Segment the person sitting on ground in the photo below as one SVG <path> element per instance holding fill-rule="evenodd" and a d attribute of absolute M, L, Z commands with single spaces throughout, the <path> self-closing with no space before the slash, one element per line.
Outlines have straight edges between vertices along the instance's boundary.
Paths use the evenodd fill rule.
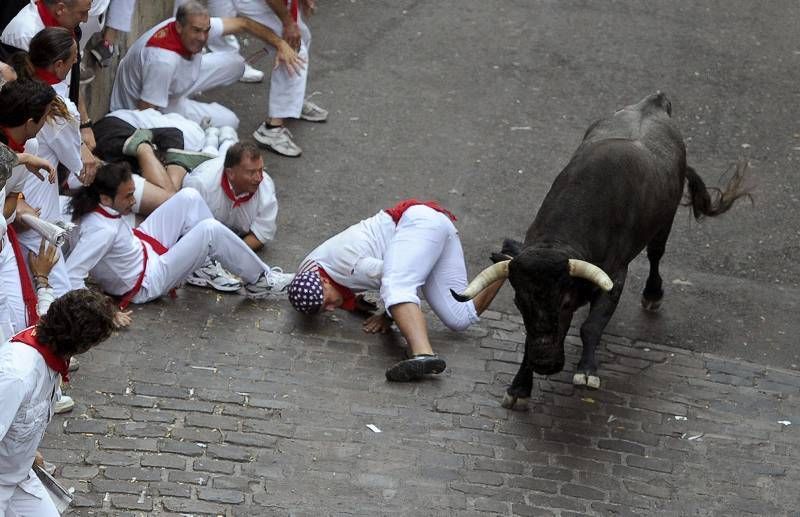
<path fill-rule="evenodd" d="M 132 229 L 121 217 L 132 210 L 134 189 L 130 168 L 126 162 L 102 165 L 93 184 L 78 191 L 71 201 L 73 219 L 80 222 L 80 237 L 66 262 L 74 289 L 82 288 L 89 273 L 105 292 L 120 299 L 119 305 L 122 310 L 130 303 L 146 303 L 169 292 L 205 263 L 209 256 L 220 261 L 223 265 L 243 279 L 245 296 L 259 298 L 283 293 L 293 276 L 265 265 L 242 240 L 215 219 L 198 193 L 192 188 L 184 188 L 158 208 L 136 229 Z"/>
<path fill-rule="evenodd" d="M 403 382 L 421 379 L 427 374 L 439 374 L 446 369 L 446 362 L 433 352 L 417 292 L 420 288 L 434 312 L 449 329 L 461 332 L 479 320 L 479 316 L 489 305 L 502 285 L 503 280 L 491 283 L 469 303 L 459 303 L 451 296 L 450 289 L 461 292 L 467 285 L 466 268 L 462 249 L 452 214 L 433 201 L 421 202 L 410 198 L 352 226 L 321 244 L 305 258 L 288 290 L 289 301 L 297 311 L 308 314 L 339 308 L 356 310 L 358 300 L 354 294 L 378 289 L 387 313 L 376 313 L 365 319 L 363 330 L 370 333 L 387 332 L 394 320 L 410 348 L 410 358 L 398 362 L 386 371 L 387 380 Z"/>
<path fill-rule="evenodd" d="M 228 148 L 225 156 L 206 161 L 184 178 L 184 186 L 196 189 L 204 200 L 215 218 L 241 237 L 248 246 L 255 251 L 259 250 L 275 236 L 278 205 L 273 181 L 264 170 L 264 164 L 260 151 L 255 145 L 248 143 L 238 143 Z M 239 282 L 220 267 L 218 263 L 211 261 L 187 278 L 187 283 L 198 286 L 203 286 L 216 283 Z"/>
<path fill-rule="evenodd" d="M 60 515 L 45 488 L 32 469 L 38 446 L 52 417 L 54 404 L 58 397 L 60 379 L 67 380 L 69 358 L 87 351 L 110 337 L 114 328 L 113 309 L 104 295 L 84 289 L 69 293 L 55 301 L 35 325 L 15 335 L 0 345 L 0 391 L 3 395 L 3 402 L 0 406 L 0 514 L 45 517 L 56 517 Z"/>
<path fill-rule="evenodd" d="M 302 68 L 302 61 L 293 49 L 270 29 L 248 18 L 211 18 L 203 5 L 194 0 L 190 1 L 179 8 L 174 19 L 168 19 L 143 34 L 131 47 L 120 63 L 114 83 L 111 100 L 111 110 L 156 108 L 165 113 L 174 112 L 198 123 L 208 123 L 214 127 L 230 126 L 237 129 L 239 120 L 231 110 L 217 103 L 205 103 L 189 99 L 193 94 L 234 83 L 243 75 L 244 59 L 234 52 L 201 54 L 209 37 L 246 31 L 277 49 L 277 63 L 295 72 Z"/>
<path fill-rule="evenodd" d="M 9 22 L 0 35 L 0 40 L 9 54 L 19 50 L 28 51 L 31 39 L 45 27 L 63 27 L 73 34 L 75 41 L 80 41 L 81 37 L 80 23 L 87 21 L 92 0 L 38 0 L 27 5 Z M 80 115 L 80 127 L 82 139 L 85 145 L 80 148 L 83 164 L 88 167 L 96 162 L 92 154 L 95 146 L 95 141 L 91 120 L 89 116 L 84 97 L 79 95 L 81 78 L 80 53 L 78 53 L 77 58 L 72 67 L 68 91 L 70 100 L 77 105 Z"/>

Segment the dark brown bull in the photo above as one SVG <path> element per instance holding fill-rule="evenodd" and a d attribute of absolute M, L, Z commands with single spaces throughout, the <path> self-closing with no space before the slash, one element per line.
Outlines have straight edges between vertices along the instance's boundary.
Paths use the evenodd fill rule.
<path fill-rule="evenodd" d="M 603 331 L 615 310 L 624 286 L 629 264 L 646 246 L 650 269 L 642 297 L 643 307 L 656 310 L 663 295 L 659 264 L 686 184 L 695 219 L 725 213 L 738 198 L 749 195 L 741 189 L 744 168 L 738 169 L 723 191 L 712 191 L 713 197 L 698 174 L 686 164 L 685 144 L 671 117 L 671 104 L 664 93 L 656 93 L 591 125 L 570 161 L 554 181 L 522 243 L 506 239 L 501 253 L 493 256 L 497 263 L 479 274 L 462 293 L 452 293 L 462 302 L 471 298 L 496 279 L 507 276 L 515 292 L 514 300 L 523 317 L 527 334 L 523 361 L 503 401 L 503 407 L 524 406 L 531 394 L 533 374 L 552 375 L 564 368 L 564 340 L 575 310 L 590 302 L 590 311 L 580 330 L 584 350 L 572 382 L 576 385 L 600 388 L 595 350 Z"/>

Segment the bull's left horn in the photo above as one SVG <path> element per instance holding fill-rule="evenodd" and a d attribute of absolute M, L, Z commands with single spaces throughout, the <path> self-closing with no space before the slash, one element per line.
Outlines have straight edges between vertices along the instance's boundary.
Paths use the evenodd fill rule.
<path fill-rule="evenodd" d="M 610 291 L 613 287 L 613 283 L 609 276 L 600 268 L 586 261 L 575 259 L 569 259 L 569 272 L 570 276 L 575 277 L 582 278 L 595 284 L 605 291 Z"/>
<path fill-rule="evenodd" d="M 510 260 L 504 260 L 486 268 L 473 279 L 462 293 L 457 293 L 451 289 L 452 296 L 459 302 L 465 302 L 473 298 L 484 289 L 492 283 L 498 280 L 507 278 Z"/>

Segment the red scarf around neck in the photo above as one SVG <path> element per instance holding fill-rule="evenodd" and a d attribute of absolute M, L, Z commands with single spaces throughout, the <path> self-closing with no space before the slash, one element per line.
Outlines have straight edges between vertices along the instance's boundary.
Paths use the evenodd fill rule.
<path fill-rule="evenodd" d="M 97 213 L 104 217 L 111 219 L 117 219 L 121 218 L 121 214 L 113 214 L 108 211 L 101 205 L 97 205 L 94 209 L 93 212 Z"/>
<path fill-rule="evenodd" d="M 58 77 L 55 73 L 45 69 L 41 68 L 35 68 L 35 73 L 38 78 L 44 82 L 52 86 L 53 85 L 61 83 L 63 80 Z"/>
<path fill-rule="evenodd" d="M 221 179 L 221 185 L 224 192 L 227 198 L 233 202 L 233 209 L 249 201 L 256 193 L 250 193 L 241 196 L 237 196 L 234 192 L 231 184 L 226 175 L 224 171 L 223 171 Z"/>
<path fill-rule="evenodd" d="M 55 17 L 47 8 L 41 0 L 38 0 L 36 4 L 39 15 L 45 27 L 45 28 L 54 27 L 61 27 L 61 26 Z"/>
<path fill-rule="evenodd" d="M 9 341 L 22 343 L 36 349 L 43 357 L 47 366 L 61 375 L 63 382 L 68 383 L 69 379 L 68 373 L 69 363 L 67 359 L 58 356 L 44 344 L 40 343 L 36 336 L 36 327 L 32 326 L 13 336 Z"/>
<path fill-rule="evenodd" d="M 9 148 L 13 151 L 17 153 L 24 153 L 24 143 L 22 144 L 18 143 L 12 136 L 8 128 L 2 127 L 2 131 L 7 141 L 6 143 Z"/>
<path fill-rule="evenodd" d="M 343 297 L 343 301 L 341 308 L 345 310 L 351 311 L 355 310 L 356 306 L 355 295 L 350 289 L 335 282 L 321 266 L 318 266 L 318 273 L 322 279 L 327 279 L 331 284 Z"/>
<path fill-rule="evenodd" d="M 176 28 L 176 22 L 173 21 L 168 24 L 156 32 L 148 41 L 146 46 L 160 48 L 174 52 L 178 54 L 185 59 L 190 60 L 194 54 L 184 47 Z"/>

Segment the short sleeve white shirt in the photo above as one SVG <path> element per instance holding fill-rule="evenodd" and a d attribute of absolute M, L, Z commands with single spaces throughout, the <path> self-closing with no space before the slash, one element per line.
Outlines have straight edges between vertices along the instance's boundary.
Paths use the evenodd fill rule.
<path fill-rule="evenodd" d="M 137 39 L 120 62 L 113 88 L 110 105 L 110 111 L 122 109 L 137 109 L 137 104 L 140 100 L 160 108 L 166 108 L 170 100 L 187 94 L 200 76 L 202 54 L 194 54 L 191 59 L 185 59 L 175 52 L 163 48 L 147 46 L 147 43 L 154 34 L 175 20 L 170 18 L 152 28 Z M 223 32 L 222 18 L 212 17 L 209 39 L 221 36 Z"/>
<path fill-rule="evenodd" d="M 224 171 L 224 157 L 218 157 L 201 164 L 184 178 L 183 186 L 195 188 L 201 195 L 209 207 L 215 218 L 240 236 L 251 232 L 261 243 L 267 243 L 273 239 L 276 231 L 276 220 L 278 208 L 274 184 L 268 174 L 264 173 L 258 190 L 252 198 L 234 207 L 235 202 L 227 196 L 222 187 Z"/>

